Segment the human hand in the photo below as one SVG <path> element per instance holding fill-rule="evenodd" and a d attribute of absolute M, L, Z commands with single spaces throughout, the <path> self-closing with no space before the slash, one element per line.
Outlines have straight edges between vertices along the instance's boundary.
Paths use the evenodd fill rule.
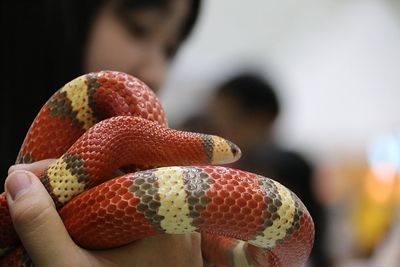
<path fill-rule="evenodd" d="M 201 254 L 200 234 L 172 235 L 160 235 L 143 239 L 122 247 L 103 251 L 94 251 L 83 249 L 76 245 L 69 235 L 62 221 L 55 208 L 54 203 L 42 184 L 34 173 L 40 172 L 50 164 L 51 159 L 30 164 L 22 164 L 11 167 L 5 184 L 7 199 L 11 216 L 16 230 L 24 246 L 36 267 L 59 266 L 159 266 L 204 266 Z"/>

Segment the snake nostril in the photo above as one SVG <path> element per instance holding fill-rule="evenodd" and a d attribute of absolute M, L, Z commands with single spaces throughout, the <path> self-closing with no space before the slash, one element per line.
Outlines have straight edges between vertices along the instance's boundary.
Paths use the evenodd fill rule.
<path fill-rule="evenodd" d="M 238 149 L 235 147 L 231 147 L 231 151 L 233 155 L 236 155 L 238 153 Z"/>
<path fill-rule="evenodd" d="M 231 142 L 229 142 L 231 152 L 234 158 L 235 158 L 239 156 L 240 156 L 241 152 L 239 148 L 234 144 Z"/>

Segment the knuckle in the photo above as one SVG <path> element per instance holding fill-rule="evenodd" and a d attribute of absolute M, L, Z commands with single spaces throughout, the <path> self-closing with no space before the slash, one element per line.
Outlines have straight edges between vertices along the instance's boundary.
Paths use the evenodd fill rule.
<path fill-rule="evenodd" d="M 191 242 L 194 245 L 200 247 L 201 243 L 201 235 L 198 233 L 192 233 L 194 234 L 190 234 Z"/>
<path fill-rule="evenodd" d="M 13 209 L 12 216 L 13 223 L 17 227 L 25 227 L 29 226 L 30 229 L 35 229 L 44 223 L 49 214 L 51 213 L 54 208 L 50 205 L 48 203 L 44 203 L 38 200 L 33 200 L 31 201 L 25 201 L 20 205 Z"/>
<path fill-rule="evenodd" d="M 175 241 L 180 245 L 176 246 L 180 248 L 178 249 L 183 249 L 193 254 L 200 250 L 201 246 L 201 239 L 200 235 L 196 233 L 193 233 L 191 234 L 177 235 Z"/>
<path fill-rule="evenodd" d="M 35 162 L 29 165 L 29 170 L 35 173 L 37 172 L 41 172 L 45 169 L 52 163 L 56 160 L 52 159 L 46 159 L 44 160 L 40 160 L 42 161 Z"/>

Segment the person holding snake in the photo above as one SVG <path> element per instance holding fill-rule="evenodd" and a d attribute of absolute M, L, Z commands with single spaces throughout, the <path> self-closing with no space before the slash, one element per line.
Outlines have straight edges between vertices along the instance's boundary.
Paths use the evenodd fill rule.
<path fill-rule="evenodd" d="M 178 132 L 167 128 L 162 108 L 154 95 L 143 82 L 124 73 L 136 75 L 153 88 L 158 88 L 163 81 L 169 60 L 190 31 L 197 15 L 198 1 L 177 0 L 173 1 L 99 1 L 95 3 L 79 1 L 77 13 L 87 20 L 86 34 L 77 34 L 73 40 L 81 39 L 84 45 L 76 51 L 82 62 L 76 63 L 67 56 L 47 60 L 56 66 L 62 62 L 67 66 L 79 68 L 63 72 L 56 68 L 43 72 L 52 74 L 50 80 L 60 76 L 70 81 L 72 73 L 80 77 L 63 86 L 44 106 L 29 131 L 16 161 L 23 164 L 10 167 L 2 203 L 7 202 L 14 227 L 27 253 L 22 248 L 9 253 L 9 248 L 15 244 L 13 238 L 0 233 L 2 264 L 18 266 L 32 262 L 37 266 L 200 266 L 207 264 L 202 255 L 216 265 L 247 266 L 294 266 L 303 264 L 311 249 L 313 238 L 313 225 L 307 210 L 291 192 L 271 180 L 241 171 L 208 166 L 202 164 L 230 162 L 237 159 L 241 152 L 235 145 L 220 137 Z M 128 169 L 193 164 L 197 167 L 172 167 L 160 168 L 123 175 L 102 184 L 82 194 L 87 202 L 74 198 L 62 208 L 74 194 L 117 175 L 116 170 L 127 165 Z M 98 136 L 107 151 L 103 152 L 103 162 L 91 157 L 99 145 L 92 136 Z M 126 214 L 142 221 L 140 226 L 131 223 L 129 232 L 116 230 L 127 220 Z M 223 233 L 223 229 L 207 231 L 211 224 L 221 224 L 221 215 L 228 232 Z M 97 209 L 80 213 L 86 202 L 91 207 L 101 207 L 106 200 L 105 210 Z M 2 229 L 7 229 L 7 213 L 0 211 Z M 113 226 L 96 215 L 103 213 L 105 219 L 113 211 Z M 248 243 L 211 234 L 224 234 L 250 241 Z M 67 119 L 75 132 L 62 131 Z M 151 238 L 144 236 L 163 232 L 183 235 L 157 235 Z M 60 1 L 71 12 L 74 4 Z M 51 132 L 42 125 L 43 121 L 50 121 Z M 217 247 L 227 249 L 218 255 L 214 254 Z M 37 74 L 34 69 L 23 80 L 31 74 L 34 82 Z M 239 209 L 237 214 L 230 210 L 228 204 Z M 44 158 L 58 158 L 56 161 L 40 161 Z M 127 237 L 135 230 L 139 237 Z M 79 137 L 78 144 L 66 150 Z M 192 231 L 202 231 L 202 242 L 199 235 Z M 56 143 L 62 139 L 65 149 Z M 113 140 L 123 140 L 116 147 Z M 65 31 L 64 35 L 71 37 L 71 32 Z M 103 68 L 121 71 L 101 71 Z M 59 4 L 47 3 L 48 8 Z M 155 140 L 149 140 L 148 136 L 155 136 Z M 108 145 L 104 145 L 105 140 L 111 140 Z M 3 129 L 4 137 L 9 129 Z M 147 129 L 144 133 L 135 129 Z M 92 122 L 101 122 L 92 127 Z M 44 25 L 49 22 L 44 17 Z M 121 104 L 122 95 L 125 102 Z"/>

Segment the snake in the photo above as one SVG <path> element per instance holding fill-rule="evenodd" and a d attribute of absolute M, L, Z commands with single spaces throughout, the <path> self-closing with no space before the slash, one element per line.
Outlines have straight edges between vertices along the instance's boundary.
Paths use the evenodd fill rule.
<path fill-rule="evenodd" d="M 89 249 L 107 249 L 122 246 L 143 238 L 159 234 L 179 234 L 199 232 L 202 238 L 201 246 L 203 257 L 216 266 L 242 267 L 246 266 L 265 267 L 302 266 L 307 260 L 312 249 L 314 238 L 314 225 L 311 216 L 302 202 L 293 192 L 272 179 L 253 173 L 228 167 L 230 163 L 239 159 L 241 151 L 235 144 L 219 136 L 169 129 L 164 109 L 153 91 L 142 81 L 125 73 L 114 71 L 100 71 L 83 75 L 64 85 L 42 107 L 28 131 L 15 163 L 30 163 L 49 158 L 57 159 L 45 170 L 37 174 L 51 196 L 70 235 L 79 246 Z M 23 248 L 13 227 L 4 192 L 0 197 L 0 266 L 33 266 L 29 256 Z"/>

